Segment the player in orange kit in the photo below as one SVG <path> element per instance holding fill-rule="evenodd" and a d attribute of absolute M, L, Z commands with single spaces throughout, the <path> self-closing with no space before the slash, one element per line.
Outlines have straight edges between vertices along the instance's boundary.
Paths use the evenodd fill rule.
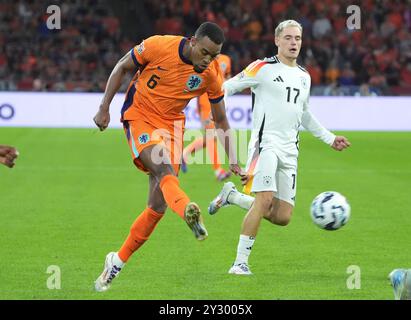
<path fill-rule="evenodd" d="M 106 291 L 132 254 L 144 244 L 167 209 L 169 207 L 185 221 L 198 240 L 204 240 L 208 235 L 197 204 L 191 201 L 184 191 L 179 187 L 178 174 L 182 154 L 184 125 L 185 119 L 183 111 L 191 98 L 207 93 L 211 103 L 213 118 L 217 129 L 227 132 L 230 128 L 226 117 L 223 96 L 221 71 L 215 59 L 219 54 L 224 40 L 224 34 L 220 27 L 213 23 L 208 22 L 201 24 L 192 38 L 179 36 L 153 36 L 146 39 L 121 58 L 114 68 L 109 78 L 101 105 L 93 121 L 102 131 L 107 128 L 110 120 L 109 106 L 126 72 L 138 70 L 129 87 L 121 113 L 121 118 L 130 148 L 134 164 L 149 175 L 149 190 L 147 206 L 134 222 L 128 236 L 118 252 L 110 252 L 106 257 L 103 273 L 95 280 L 95 290 Z M 230 169 L 236 174 L 242 174 L 231 146 L 231 135 L 219 135 L 230 161 Z"/>
<path fill-rule="evenodd" d="M 220 181 L 223 181 L 231 176 L 231 172 L 223 169 L 220 163 L 217 148 L 217 140 L 214 134 L 211 135 L 209 130 L 213 131 L 215 127 L 213 122 L 211 119 L 211 107 L 207 93 L 205 93 L 198 98 L 197 106 L 197 110 L 201 120 L 202 128 L 205 131 L 202 137 L 198 138 L 188 145 L 183 151 L 183 159 L 181 168 L 183 172 L 187 172 L 187 160 L 188 156 L 206 147 L 211 161 L 216 178 Z M 224 79 L 227 80 L 231 77 L 231 60 L 229 56 L 222 54 L 220 54 L 216 59 L 222 72 Z"/>

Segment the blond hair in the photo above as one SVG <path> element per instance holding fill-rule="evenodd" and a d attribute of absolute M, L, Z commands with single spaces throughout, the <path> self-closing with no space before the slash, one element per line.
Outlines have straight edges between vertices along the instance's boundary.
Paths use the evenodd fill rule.
<path fill-rule="evenodd" d="M 280 35 L 286 27 L 298 27 L 302 34 L 303 29 L 301 24 L 294 20 L 284 20 L 286 21 L 282 21 L 276 28 L 275 31 L 275 35 L 276 37 L 280 36 Z"/>

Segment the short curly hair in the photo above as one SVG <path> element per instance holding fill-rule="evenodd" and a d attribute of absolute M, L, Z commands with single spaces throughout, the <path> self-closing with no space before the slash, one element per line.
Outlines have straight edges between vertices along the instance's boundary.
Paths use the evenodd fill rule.
<path fill-rule="evenodd" d="M 198 28 L 195 33 L 195 37 L 198 39 L 202 38 L 206 36 L 212 41 L 216 44 L 222 44 L 225 40 L 224 33 L 222 29 L 216 24 L 211 22 L 203 22 Z"/>

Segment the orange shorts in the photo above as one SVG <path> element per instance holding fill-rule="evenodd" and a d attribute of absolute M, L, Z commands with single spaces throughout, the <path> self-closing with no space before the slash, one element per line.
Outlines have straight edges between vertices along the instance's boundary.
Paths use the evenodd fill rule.
<path fill-rule="evenodd" d="M 137 168 L 147 173 L 150 172 L 149 171 L 140 160 L 139 156 L 142 151 L 149 146 L 156 145 L 151 151 L 151 159 L 154 164 L 163 164 L 161 163 L 171 164 L 176 174 L 178 174 L 181 162 L 183 147 L 183 140 L 184 128 L 158 128 L 153 125 L 142 120 L 138 119 L 139 120 L 128 120 L 123 122 L 123 125 L 128 142 L 132 155 L 133 161 Z"/>
<path fill-rule="evenodd" d="M 202 123 L 206 123 L 205 129 L 211 129 L 215 128 L 214 123 L 214 122 L 210 120 L 211 112 L 211 105 L 209 101 L 208 94 L 206 93 L 198 97 L 198 112 Z"/>

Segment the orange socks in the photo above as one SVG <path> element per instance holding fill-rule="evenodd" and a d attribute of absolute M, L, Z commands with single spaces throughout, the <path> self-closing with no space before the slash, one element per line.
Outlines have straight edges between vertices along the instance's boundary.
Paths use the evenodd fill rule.
<path fill-rule="evenodd" d="M 164 199 L 169 207 L 182 218 L 184 219 L 184 212 L 185 208 L 190 201 L 190 200 L 183 190 L 179 186 L 179 182 L 177 177 L 173 175 L 165 175 L 160 182 L 160 188 L 163 194 Z"/>
<path fill-rule="evenodd" d="M 209 139 L 208 138 L 205 144 L 206 147 L 214 170 L 220 169 L 221 168 L 221 164 L 219 162 L 217 147 L 217 138 L 213 137 Z M 201 137 L 195 140 L 184 149 L 184 156 L 185 160 L 187 160 L 187 156 L 195 152 L 204 148 L 204 139 L 205 138 Z"/>
<path fill-rule="evenodd" d="M 149 237 L 164 214 L 158 213 L 147 207 L 137 218 L 134 222 L 127 238 L 118 252 L 119 258 L 125 263 L 135 251 L 141 247 Z M 160 187 L 163 193 L 164 198 L 168 206 L 181 217 L 184 219 L 184 214 L 185 208 L 190 201 L 187 195 L 180 188 L 178 178 L 172 175 L 165 175 L 160 183 Z"/>
<path fill-rule="evenodd" d="M 206 145 L 210 159 L 212 162 L 213 169 L 216 170 L 221 168 L 221 164 L 219 163 L 217 147 L 217 140 L 216 138 L 212 138 L 207 141 Z"/>
<path fill-rule="evenodd" d="M 137 218 L 134 222 L 132 226 L 129 234 L 119 251 L 118 254 L 120 258 L 123 262 L 127 262 L 130 256 L 143 245 L 155 228 L 155 227 L 164 214 L 161 214 L 156 212 L 150 208 L 147 207 Z"/>
<path fill-rule="evenodd" d="M 197 151 L 202 149 L 204 146 L 204 141 L 203 137 L 200 137 L 196 139 L 186 147 L 184 149 L 184 156 L 185 160 L 187 160 L 187 156 Z"/>

